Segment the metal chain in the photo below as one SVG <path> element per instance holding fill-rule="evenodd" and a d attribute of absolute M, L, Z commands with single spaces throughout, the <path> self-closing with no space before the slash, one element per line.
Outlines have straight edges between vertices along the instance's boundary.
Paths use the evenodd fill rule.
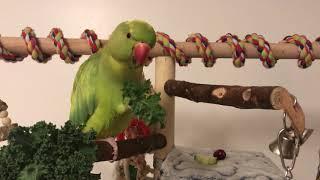
<path fill-rule="evenodd" d="M 283 114 L 283 124 L 284 128 L 279 131 L 278 136 L 278 144 L 280 155 L 281 162 L 282 166 L 285 171 L 285 176 L 286 180 L 290 180 L 294 178 L 293 177 L 292 171 L 294 168 L 298 154 L 299 154 L 300 146 L 300 139 L 299 135 L 296 134 L 295 131 L 293 131 L 294 135 L 295 145 L 293 153 L 293 158 L 290 166 L 286 165 L 282 150 L 281 138 L 282 138 L 284 133 L 288 132 L 291 129 L 287 126 L 286 121 L 287 114 L 285 111 Z M 294 107 L 297 103 L 297 100 L 295 96 L 294 99 Z"/>
<path fill-rule="evenodd" d="M 319 159 L 319 163 L 318 167 L 317 172 L 316 180 L 320 180 L 320 150 L 318 151 Z"/>
<path fill-rule="evenodd" d="M 280 130 L 278 134 L 278 144 L 280 153 L 280 157 L 283 169 L 285 170 L 285 176 L 287 180 L 291 180 L 293 178 L 292 171 L 293 170 L 295 165 L 296 159 L 298 155 L 300 147 L 300 140 L 298 136 L 295 136 L 295 144 L 293 158 L 291 162 L 291 165 L 286 165 L 282 150 L 281 138 L 283 137 L 283 133 L 287 132 L 286 131 L 284 128 Z"/>

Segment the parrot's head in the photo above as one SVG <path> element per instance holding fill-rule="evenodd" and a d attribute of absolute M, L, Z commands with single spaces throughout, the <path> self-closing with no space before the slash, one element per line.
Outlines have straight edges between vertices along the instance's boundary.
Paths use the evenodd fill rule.
<path fill-rule="evenodd" d="M 154 46 L 156 42 L 156 34 L 152 26 L 147 23 L 143 21 L 137 20 L 127 21 L 120 24 L 116 28 L 111 35 L 108 41 L 107 47 L 110 53 L 114 59 L 120 62 L 131 64 L 141 67 L 143 65 L 147 62 L 148 56 L 150 51 Z"/>

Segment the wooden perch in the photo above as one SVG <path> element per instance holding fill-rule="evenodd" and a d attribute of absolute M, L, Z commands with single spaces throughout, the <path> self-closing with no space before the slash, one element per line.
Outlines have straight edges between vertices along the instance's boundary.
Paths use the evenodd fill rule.
<path fill-rule="evenodd" d="M 146 137 L 134 139 L 125 140 L 121 141 L 117 141 L 118 153 L 116 161 L 117 160 L 118 160 L 131 157 L 140 154 L 142 154 L 150 152 L 154 150 L 160 149 L 166 146 L 166 139 L 164 135 L 160 134 L 155 134 Z M 105 139 L 100 139 L 102 140 L 96 140 L 96 144 L 98 145 L 98 149 L 97 156 L 98 161 L 108 161 L 113 159 L 113 149 L 112 145 L 108 143 Z"/>
<path fill-rule="evenodd" d="M 166 139 L 164 135 L 160 134 L 155 134 L 146 137 L 134 139 L 125 140 L 121 141 L 117 141 L 118 153 L 117 160 L 118 160 L 131 157 L 140 154 L 149 153 L 149 152 L 163 148 L 166 146 Z M 95 141 L 98 147 L 97 152 L 97 161 L 108 161 L 113 159 L 113 155 L 114 151 L 112 145 L 108 143 L 105 139 L 101 139 Z M 8 126 L 4 126 L 0 127 L 0 141 L 6 141 L 9 134 L 11 129 L 18 126 L 18 125 L 19 124 L 15 123 Z"/>
<path fill-rule="evenodd" d="M 305 117 L 302 109 L 298 103 L 294 107 L 294 100 L 289 92 L 284 88 L 277 86 L 264 86 L 260 87 L 254 86 L 249 87 L 239 86 L 213 85 L 191 83 L 189 82 L 172 80 L 168 80 L 165 84 L 164 88 L 166 93 L 171 96 L 176 96 L 188 99 L 195 102 L 201 102 L 231 106 L 242 109 L 272 109 L 276 110 L 283 109 L 288 115 L 292 122 L 292 126 L 301 136 L 305 128 Z"/>
<path fill-rule="evenodd" d="M 270 43 L 270 46 L 273 52 L 274 57 L 278 59 L 299 59 L 299 51 L 298 47 L 292 44 L 280 43 Z M 0 37 L 0 42 L 6 49 L 15 54 L 22 56 L 27 56 L 28 54 L 26 46 L 24 40 L 20 37 Z M 77 55 L 91 55 L 91 49 L 87 41 L 88 40 L 71 38 L 66 38 L 66 42 L 69 46 L 71 51 Z M 233 53 L 232 49 L 230 47 L 227 43 L 221 43 L 211 42 L 210 45 L 213 50 L 214 54 L 216 58 L 231 58 Z M 177 42 L 176 45 L 185 52 L 186 55 L 190 57 L 201 57 L 196 47 L 193 43 L 187 42 Z M 48 38 L 37 38 L 39 43 L 40 48 L 45 54 L 52 55 L 56 54 L 56 49 L 52 41 Z M 259 58 L 259 53 L 253 45 L 248 43 L 244 43 L 246 58 Z M 156 46 L 152 49 L 150 53 L 151 57 L 156 57 L 165 55 L 160 45 L 156 43 Z M 320 45 L 316 42 L 312 42 L 314 58 L 320 59 Z M 105 45 L 107 42 L 107 40 L 101 40 L 101 43 Z"/>

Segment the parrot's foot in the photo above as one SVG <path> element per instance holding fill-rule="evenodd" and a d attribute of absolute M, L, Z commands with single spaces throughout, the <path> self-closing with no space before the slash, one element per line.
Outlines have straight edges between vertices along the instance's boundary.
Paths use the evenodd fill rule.
<path fill-rule="evenodd" d="M 113 150 L 113 160 L 110 161 L 113 162 L 116 160 L 117 160 L 118 156 L 118 148 L 117 144 L 115 140 L 115 138 L 111 137 L 110 137 L 105 140 L 112 146 Z"/>
<path fill-rule="evenodd" d="M 120 104 L 116 107 L 116 111 L 118 114 L 122 114 L 128 111 L 129 110 L 129 106 L 126 104 L 122 103 Z"/>

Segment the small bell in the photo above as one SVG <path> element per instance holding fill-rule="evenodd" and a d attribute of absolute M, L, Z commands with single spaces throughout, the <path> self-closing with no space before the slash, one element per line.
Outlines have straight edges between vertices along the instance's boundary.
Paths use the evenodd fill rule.
<path fill-rule="evenodd" d="M 281 161 L 282 166 L 285 171 L 285 179 L 290 180 L 294 179 L 293 178 L 292 170 L 293 170 L 299 153 L 300 147 L 301 145 L 305 143 L 308 138 L 310 137 L 313 132 L 313 129 L 304 129 L 304 130 L 301 136 L 299 135 L 301 134 L 296 133 L 294 128 L 291 127 L 293 126 L 287 126 L 286 121 L 286 117 L 287 115 L 285 111 L 283 114 L 283 124 L 284 128 L 281 129 L 278 133 L 277 139 L 270 144 L 269 147 L 271 151 L 279 156 Z M 294 96 L 294 107 L 297 103 L 297 100 Z M 287 162 L 291 162 L 290 165 Z M 285 159 L 289 160 L 286 162 Z"/>
<path fill-rule="evenodd" d="M 296 145 L 300 146 L 305 143 L 308 138 L 310 137 L 313 132 L 313 129 L 305 129 L 300 138 L 298 138 L 298 143 L 297 145 L 295 132 L 293 128 L 287 126 L 286 121 L 287 114 L 284 111 L 283 116 L 283 124 L 284 128 L 279 132 L 277 139 L 270 143 L 269 147 L 270 151 L 279 156 L 280 156 L 280 151 L 279 144 L 281 147 L 282 151 L 282 155 L 284 159 L 293 159 L 294 157 L 294 153 Z M 295 105 L 297 102 L 295 98 L 295 100 Z"/>
<path fill-rule="evenodd" d="M 290 128 L 283 131 L 280 135 L 279 139 L 281 144 L 283 156 L 283 158 L 288 159 L 293 159 L 295 146 L 295 139 L 294 130 Z M 278 138 L 271 143 L 270 143 L 269 147 L 270 151 L 279 156 L 280 156 L 280 151 L 278 144 Z M 305 129 L 301 137 L 300 144 L 301 145 L 310 137 L 313 132 L 313 129 Z"/>

